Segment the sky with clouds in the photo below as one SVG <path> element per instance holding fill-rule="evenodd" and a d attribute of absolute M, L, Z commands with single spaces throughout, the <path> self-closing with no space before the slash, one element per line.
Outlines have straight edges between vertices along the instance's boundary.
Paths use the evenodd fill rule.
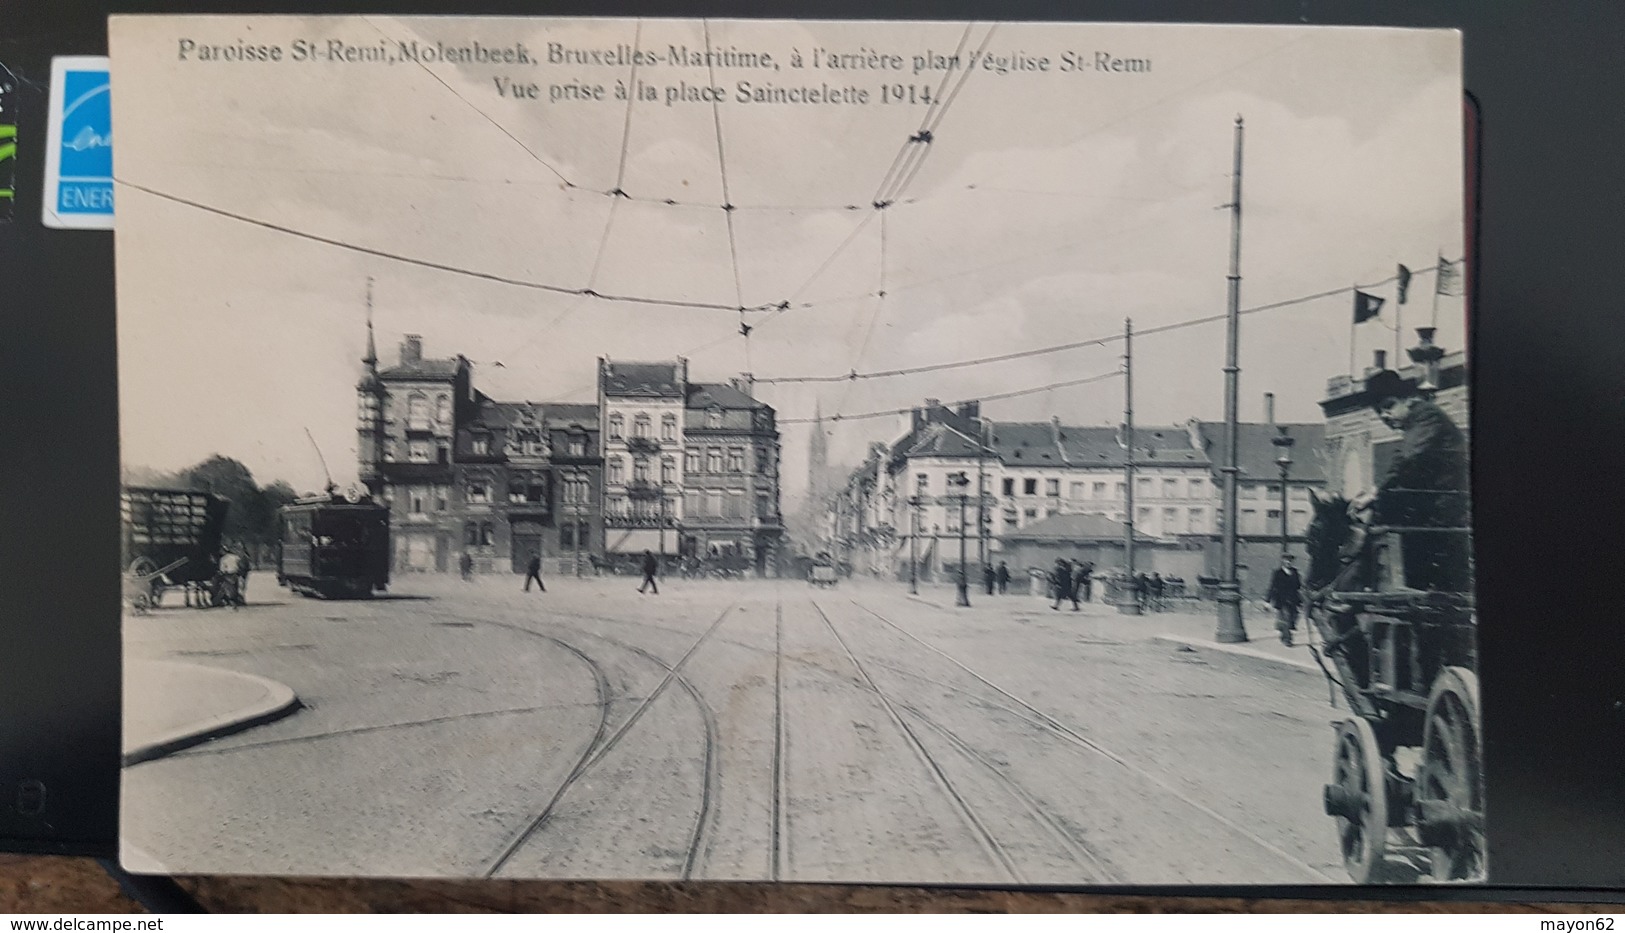
<path fill-rule="evenodd" d="M 308 428 L 341 485 L 355 477 L 355 383 L 361 372 L 369 276 L 381 358 L 392 364 L 401 333 L 422 334 L 427 356 L 466 355 L 484 392 L 505 399 L 590 400 L 597 356 L 634 360 L 688 355 L 694 379 L 824 375 L 948 362 L 1120 334 L 1125 316 L 1147 329 L 1225 311 L 1234 119 L 1245 118 L 1241 305 L 1245 308 L 1386 278 L 1463 253 L 1459 36 L 1446 30 L 999 24 L 986 45 L 988 55 L 1050 57 L 1050 73 L 969 70 L 937 125 L 927 160 L 895 205 L 880 213 L 866 207 L 927 105 L 743 104 L 731 99 L 736 84 L 939 87 L 943 72 L 911 74 L 912 55 L 956 50 L 966 24 L 711 22 L 711 46 L 773 53 L 779 70 L 716 69 L 731 98 L 719 105 L 614 100 L 624 67 L 181 61 L 179 40 L 214 45 L 405 41 L 582 48 L 706 46 L 699 21 L 128 17 L 111 26 L 116 173 L 124 182 L 321 238 L 501 278 L 732 307 L 792 303 L 784 313 L 750 313 L 747 342 L 735 311 L 610 303 L 401 262 L 233 219 L 126 186 L 119 189 L 117 241 L 124 460 L 168 470 L 220 453 L 241 459 L 260 477 L 318 489 L 323 469 L 304 434 Z M 1282 419 L 1317 421 L 1327 378 L 1349 370 L 1352 302 L 1347 293 L 1242 319 L 1242 416 L 1260 419 L 1262 393 L 1274 391 Z M 786 419 L 902 408 L 926 398 L 967 399 L 1114 371 L 1122 346 L 1111 343 L 1002 363 L 855 383 L 759 385 L 757 393 Z M 1135 412 L 1140 423 L 1222 418 L 1224 325 L 1208 323 L 1135 340 Z M 1122 416 L 1119 378 L 988 403 L 995 418 L 1114 425 Z M 817 49 L 894 51 L 906 60 L 902 74 L 790 68 L 790 54 Z M 603 84 L 605 101 L 551 103 L 498 97 L 495 76 L 540 84 Z M 868 442 L 897 435 L 896 417 L 829 425 L 833 458 L 854 461 Z M 1064 52 L 1151 60 L 1150 73 L 1056 72 Z M 1393 285 L 1383 315 L 1354 334 L 1359 365 L 1394 344 Z M 786 491 L 804 489 L 807 427 L 784 425 Z M 711 84 L 706 68 L 640 67 L 635 79 L 656 87 Z M 1432 314 L 1432 276 L 1418 276 L 1404 312 L 1407 331 Z M 1440 343 L 1462 347 L 1461 299 L 1439 300 Z M 731 248 L 718 157 L 718 122 L 735 234 Z M 969 31 L 968 55 L 989 27 Z"/>

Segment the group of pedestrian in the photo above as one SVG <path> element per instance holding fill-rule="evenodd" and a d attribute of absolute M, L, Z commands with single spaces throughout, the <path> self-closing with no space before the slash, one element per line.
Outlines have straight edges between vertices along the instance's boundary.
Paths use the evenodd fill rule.
<path fill-rule="evenodd" d="M 1007 594 L 1011 575 L 1006 563 L 1001 560 L 996 569 L 990 565 L 984 566 L 983 576 L 986 595 Z"/>
<path fill-rule="evenodd" d="M 1170 588 L 1169 583 L 1159 572 L 1154 571 L 1149 575 L 1143 572 L 1136 573 L 1129 578 L 1127 584 L 1131 590 L 1136 603 L 1142 611 L 1163 611 L 1166 606 L 1165 600 Z"/>
<path fill-rule="evenodd" d="M 1083 602 L 1092 601 L 1092 579 L 1094 571 L 1094 563 L 1084 561 L 1070 561 L 1065 558 L 1058 558 L 1050 574 L 1050 586 L 1053 597 L 1052 610 L 1059 610 L 1062 602 L 1070 598 L 1073 611 L 1080 611 L 1080 597 Z"/>
<path fill-rule="evenodd" d="M 659 569 L 659 561 L 649 550 L 645 550 L 641 560 L 642 582 L 638 589 L 639 593 L 651 592 L 655 595 L 660 595 L 656 579 Z M 529 561 L 523 589 L 529 593 L 531 582 L 535 582 L 539 592 L 546 593 L 546 588 L 541 577 L 542 561 L 539 553 L 533 553 Z M 471 579 L 472 567 L 472 558 L 465 552 L 462 562 L 463 575 L 465 580 Z"/>

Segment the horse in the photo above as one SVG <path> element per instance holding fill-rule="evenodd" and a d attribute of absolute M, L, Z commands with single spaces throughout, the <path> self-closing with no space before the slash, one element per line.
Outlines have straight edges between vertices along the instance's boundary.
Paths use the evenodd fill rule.
<path fill-rule="evenodd" d="M 1309 563 L 1305 586 L 1314 595 L 1322 595 L 1334 588 L 1334 584 L 1347 584 L 1340 577 L 1351 576 L 1350 567 L 1356 560 L 1363 538 L 1359 524 L 1350 514 L 1349 500 L 1340 496 L 1322 498 L 1311 491 L 1310 497 L 1314 515 L 1305 535 L 1305 542 Z"/>

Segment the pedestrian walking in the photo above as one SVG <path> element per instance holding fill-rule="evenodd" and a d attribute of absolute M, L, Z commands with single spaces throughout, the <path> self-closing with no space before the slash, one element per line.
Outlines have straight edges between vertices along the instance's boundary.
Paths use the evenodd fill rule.
<path fill-rule="evenodd" d="M 1153 572 L 1149 582 L 1152 609 L 1159 612 L 1163 610 L 1163 601 L 1165 590 L 1165 581 L 1159 572 Z"/>
<path fill-rule="evenodd" d="M 658 568 L 658 562 L 651 551 L 645 550 L 642 560 L 642 582 L 638 590 L 640 594 L 651 588 L 654 595 L 659 595 L 658 586 L 655 579 Z"/>
<path fill-rule="evenodd" d="M 1052 610 L 1059 610 L 1061 602 L 1068 597 L 1071 591 L 1072 573 L 1069 562 L 1063 558 L 1057 558 L 1049 580 L 1053 597 Z"/>
<path fill-rule="evenodd" d="M 991 595 L 995 594 L 996 578 L 996 573 L 991 565 L 984 565 L 983 572 L 983 578 L 986 594 Z"/>
<path fill-rule="evenodd" d="M 524 585 L 524 591 L 529 593 L 531 580 L 534 580 L 537 585 L 539 592 L 547 592 L 540 576 L 542 563 L 539 553 L 533 553 L 528 564 L 527 576 Z"/>
<path fill-rule="evenodd" d="M 1136 604 L 1142 611 L 1145 609 L 1149 594 L 1149 578 L 1141 571 L 1132 577 L 1133 590 Z"/>
<path fill-rule="evenodd" d="M 1005 562 L 1001 561 L 998 566 L 996 573 L 997 578 L 998 592 L 1002 595 L 1007 594 L 1010 577 L 1010 572 Z"/>
<path fill-rule="evenodd" d="M 460 568 L 462 579 L 466 582 L 471 582 L 473 569 L 473 560 L 472 555 L 465 551 L 460 558 Z"/>
<path fill-rule="evenodd" d="M 1089 571 L 1085 568 L 1089 565 L 1082 561 L 1074 561 L 1072 577 L 1069 586 L 1069 594 L 1075 612 L 1080 610 L 1080 597 Z"/>
<path fill-rule="evenodd" d="M 1281 565 L 1273 572 L 1266 596 L 1266 602 L 1275 608 L 1277 618 L 1276 625 L 1282 643 L 1290 647 L 1293 643 L 1293 634 L 1297 626 L 1297 619 L 1302 603 L 1302 580 L 1291 554 L 1282 555 Z"/>
<path fill-rule="evenodd" d="M 1077 581 L 1081 589 L 1082 598 L 1083 602 L 1092 602 L 1092 577 L 1095 565 L 1091 562 L 1084 562 L 1078 570 Z"/>

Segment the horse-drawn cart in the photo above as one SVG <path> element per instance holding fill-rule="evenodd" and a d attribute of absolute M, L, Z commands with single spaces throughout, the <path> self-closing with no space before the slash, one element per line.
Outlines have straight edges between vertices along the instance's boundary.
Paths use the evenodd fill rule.
<path fill-rule="evenodd" d="M 222 533 L 229 502 L 220 496 L 190 490 L 126 487 L 120 496 L 123 537 L 124 599 L 139 612 L 159 603 L 166 588 L 178 585 L 186 590 L 188 604 L 211 605 L 214 600 Z"/>
<path fill-rule="evenodd" d="M 1341 553 L 1324 554 L 1311 569 L 1309 618 L 1323 640 L 1317 655 L 1333 662 L 1335 672 L 1323 669 L 1345 698 L 1353 716 L 1333 725 L 1336 732 L 1332 779 L 1323 794 L 1325 812 L 1335 819 L 1344 865 L 1356 883 L 1405 880 L 1400 864 L 1444 882 L 1482 880 L 1485 876 L 1484 810 L 1481 720 L 1476 669 L 1476 617 L 1468 567 L 1468 528 L 1392 527 L 1349 528 Z M 1325 541 L 1327 509 L 1316 522 Z M 1417 553 L 1402 553 L 1408 541 Z M 1425 550 L 1432 562 L 1416 560 Z"/>

